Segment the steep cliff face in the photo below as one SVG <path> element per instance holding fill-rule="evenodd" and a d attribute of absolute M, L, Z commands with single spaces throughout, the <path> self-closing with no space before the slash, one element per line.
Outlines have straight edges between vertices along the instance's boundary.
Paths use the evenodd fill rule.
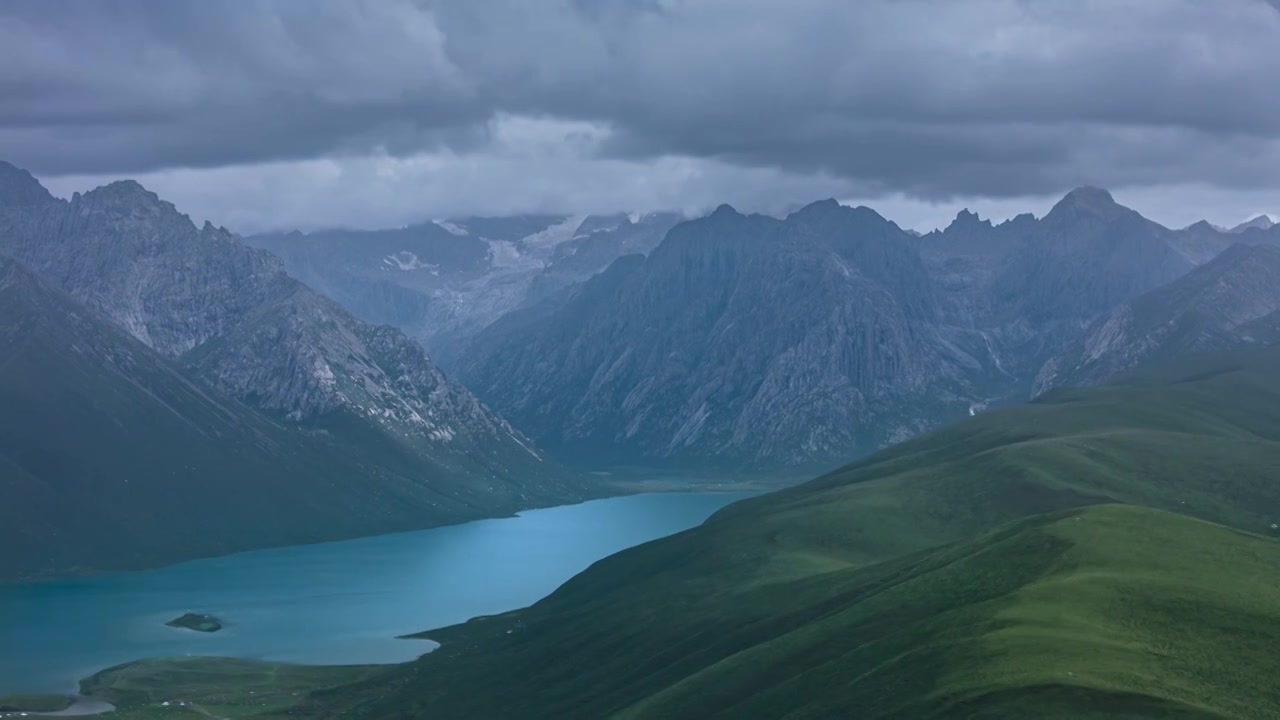
<path fill-rule="evenodd" d="M 1108 192 L 1094 188 L 1080 188 L 1068 194 L 1042 219 L 1026 228 L 1024 237 L 993 277 L 990 288 L 991 315 L 977 321 L 989 328 L 1006 355 L 1016 363 L 1010 369 L 1019 376 L 1032 377 L 1041 363 L 1074 339 L 1098 316 L 1133 298 L 1185 274 L 1195 266 L 1173 247 L 1171 231 L 1116 203 Z"/>
<path fill-rule="evenodd" d="M 648 258 L 626 257 L 551 308 L 533 309 L 506 317 L 480 334 L 461 373 L 479 394 L 547 443 L 578 448 L 629 448 L 643 456 L 699 461 L 826 462 L 913 433 L 949 415 L 963 414 L 979 395 L 984 366 L 965 349 L 979 339 L 940 323 L 938 298 L 908 235 L 870 210 L 846 208 L 828 200 L 808 207 L 783 221 L 739 214 L 725 205 L 706 218 L 676 226 Z"/>
<path fill-rule="evenodd" d="M 341 412 L 354 421 L 374 426 L 427 459 L 463 476 L 478 472 L 477 482 L 488 484 L 498 476 L 511 483 L 522 472 L 533 489 L 528 495 L 535 498 L 538 481 L 546 482 L 550 470 L 539 467 L 546 461 L 537 449 L 462 387 L 449 381 L 430 361 L 422 347 L 394 328 L 363 323 L 335 303 L 317 295 L 299 283 L 289 281 L 279 294 L 255 309 L 238 326 L 181 358 L 194 374 L 235 396 L 250 399 L 255 406 L 305 425 L 324 424 L 331 415 Z M 512 491 L 519 497 L 522 482 L 513 482 Z"/>
<path fill-rule="evenodd" d="M 1170 360 L 1195 353 L 1225 350 L 1247 345 L 1269 344 L 1275 340 L 1271 331 L 1280 308 L 1280 247 L 1241 244 L 1232 246 L 1215 259 L 1171 283 L 1126 303 L 1096 322 L 1064 352 L 1048 360 L 1037 375 L 1033 394 L 1064 385 L 1081 386 L 1098 384 L 1115 375 L 1143 365 Z"/>
<path fill-rule="evenodd" d="M 106 314 L 140 340 L 168 357 L 175 357 L 232 328 L 287 281 L 281 262 L 270 254 L 244 246 L 231 233 L 208 224 L 197 229 L 186 216 L 133 181 L 119 181 L 76 197 L 70 202 L 57 201 L 13 209 L 0 215 L 0 246 L 90 306 Z"/>
<path fill-rule="evenodd" d="M 280 261 L 268 252 L 246 246 L 225 229 L 194 226 L 187 217 L 134 182 L 111 184 L 67 201 L 21 194 L 41 201 L 0 207 L 0 252 L 9 253 L 161 355 L 179 364 L 191 376 L 281 422 L 301 429 L 327 432 L 362 462 L 368 475 L 413 482 L 427 489 L 432 503 L 448 510 L 424 512 L 425 524 L 583 498 L 588 490 L 550 463 L 533 444 L 435 367 L 421 347 L 395 328 L 367 324 L 286 274 Z"/>

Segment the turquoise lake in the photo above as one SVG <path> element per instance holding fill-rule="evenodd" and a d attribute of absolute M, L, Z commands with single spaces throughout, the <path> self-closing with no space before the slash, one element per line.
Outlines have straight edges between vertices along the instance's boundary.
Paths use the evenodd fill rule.
<path fill-rule="evenodd" d="M 667 493 L 626 496 L 522 513 L 518 517 L 477 521 L 455 526 L 330 543 L 255 551 L 150 570 L 46 583 L 0 586 L 0 692 L 75 692 L 78 679 L 115 664 L 148 657 L 204 655 L 318 664 L 396 663 L 410 660 L 434 647 L 431 642 L 396 637 L 532 604 L 598 559 L 624 549 L 698 525 L 719 508 L 749 495 L 740 493 Z M 188 611 L 220 617 L 226 627 L 213 635 L 168 627 L 164 624 Z"/>

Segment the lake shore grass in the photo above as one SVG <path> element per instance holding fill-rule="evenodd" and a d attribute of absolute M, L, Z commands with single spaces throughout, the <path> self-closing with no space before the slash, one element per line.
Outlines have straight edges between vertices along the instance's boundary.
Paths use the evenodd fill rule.
<path fill-rule="evenodd" d="M 209 657 L 184 657 L 140 660 L 106 669 L 81 681 L 82 694 L 114 704 L 118 708 L 107 716 L 113 720 L 135 720 L 201 718 L 240 718 L 313 717 L 307 711 L 309 694 L 366 680 L 386 672 L 388 666 L 311 666 Z"/>
<path fill-rule="evenodd" d="M 57 695 L 31 694 L 13 694 L 11 695 L 0 695 L 0 717 L 9 713 L 34 712 L 55 712 L 64 710 L 72 705 L 73 698 Z"/>

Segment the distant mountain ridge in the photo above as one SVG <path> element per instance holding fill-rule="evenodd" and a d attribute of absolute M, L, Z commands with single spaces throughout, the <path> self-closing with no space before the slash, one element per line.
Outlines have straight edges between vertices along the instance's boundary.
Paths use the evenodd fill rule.
<path fill-rule="evenodd" d="M 498 434 L 503 458 L 539 453 L 525 435 L 580 464 L 651 463 L 763 468 L 830 463 L 860 455 L 953 419 L 1071 382 L 1070 373 L 1052 371 L 1095 324 L 1140 296 L 1179 280 L 1238 244 L 1280 246 L 1280 229 L 1258 221 L 1228 232 L 1204 223 L 1172 231 L 1117 203 L 1106 190 L 1085 186 L 1068 193 L 1041 219 L 1025 213 L 998 225 L 963 210 L 947 228 L 924 235 L 908 233 L 869 209 L 844 207 L 833 200 L 813 203 L 783 219 L 741 215 L 726 205 L 700 219 L 677 223 L 675 216 L 524 216 L 450 219 L 384 231 L 332 231 L 252 237 L 251 242 L 284 255 L 284 265 L 221 229 L 173 227 L 180 245 L 204 249 L 230 242 L 232 288 L 195 282 L 189 253 L 179 267 L 162 258 L 106 273 L 112 286 L 101 287 L 93 252 L 66 267 L 41 268 L 41 247 L 27 248 L 25 260 L 72 285 L 84 300 L 116 312 L 117 320 L 205 376 L 221 388 L 302 422 L 339 406 L 395 433 L 416 434 L 429 456 L 445 436 Z M 359 317 L 382 320 L 432 344 L 453 374 L 513 425 L 489 418 L 468 401 L 445 402 L 470 420 L 441 423 L 422 414 L 419 403 L 449 384 L 428 372 L 402 392 Z M 7 191 L 44 210 L 21 215 L 75 227 L 33 180 Z M 142 189 L 121 185 L 71 200 L 79 214 L 102 215 L 111 194 L 135 195 Z M 147 299 L 128 288 L 154 276 L 160 289 L 195 287 L 195 296 Z M 285 269 L 327 289 L 351 314 L 306 292 L 295 295 Z M 297 330 L 327 323 L 333 332 L 318 341 Z M 159 318 L 148 317 L 148 301 L 178 309 Z M 1271 321 L 1259 318 L 1253 338 L 1267 343 Z M 132 207 L 114 223 L 144 222 Z M 343 388 L 327 375 L 365 380 Z M 254 328 L 233 327 L 240 317 L 256 318 Z M 414 354 L 396 340 L 396 357 Z M 276 369 L 258 371 L 259 355 Z"/>
<path fill-rule="evenodd" d="M 846 208 L 832 200 L 815 203 L 783 219 L 741 215 L 725 205 L 705 218 L 679 224 L 644 258 L 624 258 L 596 277 L 528 309 L 512 312 L 478 333 L 457 365 L 460 379 L 539 441 L 573 454 L 621 454 L 633 459 L 760 466 L 831 462 L 864 453 L 991 404 L 1020 399 L 1045 388 L 1036 380 L 1046 362 L 1066 351 L 1099 318 L 1139 296 L 1176 280 L 1235 244 L 1280 244 L 1272 229 L 1172 231 L 1117 203 L 1106 190 L 1084 186 L 1067 194 L 1043 219 L 1024 214 L 996 226 L 965 210 L 944 230 L 916 237 L 866 208 Z"/>
<path fill-rule="evenodd" d="M 433 354 L 451 363 L 460 344 L 498 317 L 595 275 L 622 255 L 649 252 L 679 218 L 672 214 L 629 215 L 625 214 L 580 216 L 542 215 L 454 218 L 391 230 L 328 230 L 304 234 L 296 232 L 250 236 L 245 241 L 282 257 L 287 271 L 339 301 L 365 320 L 396 325 L 426 344 Z"/>
<path fill-rule="evenodd" d="M 1179 279 L 1128 302 L 1097 321 L 1065 352 L 1049 360 L 1037 375 L 1033 395 L 1061 385 L 1085 386 L 1098 384 L 1129 369 L 1199 353 L 1274 342 L 1269 329 L 1280 317 L 1280 247 L 1234 244 L 1215 259 Z"/>
<path fill-rule="evenodd" d="M 724 205 L 706 218 L 677 225 L 647 258 L 624 258 L 552 307 L 512 313 L 480 333 L 459 373 L 480 395 L 548 445 L 574 448 L 629 447 L 646 456 L 699 461 L 733 456 L 798 463 L 907 436 L 924 428 L 917 417 L 900 411 L 907 402 L 927 404 L 940 416 L 965 414 L 984 366 L 972 355 L 982 346 L 980 337 L 937 324 L 940 304 L 919 257 L 898 227 L 866 208 L 853 209 L 826 201 L 808 206 L 782 221 L 758 215 L 745 216 Z"/>
<path fill-rule="evenodd" d="M 1276 222 L 1272 220 L 1271 216 L 1264 214 L 1231 228 L 1230 233 L 1241 233 L 1252 229 L 1263 230 L 1269 230 L 1276 226 Z"/>

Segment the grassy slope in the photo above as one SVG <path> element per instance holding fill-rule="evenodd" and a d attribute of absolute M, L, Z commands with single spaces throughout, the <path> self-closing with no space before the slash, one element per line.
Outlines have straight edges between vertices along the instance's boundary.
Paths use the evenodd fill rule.
<path fill-rule="evenodd" d="M 714 711 L 811 716 L 921 717 L 950 708 L 964 717 L 1011 717 L 1055 706 L 1064 717 L 1088 716 L 1089 708 L 1128 708 L 1132 715 L 1270 717 L 1280 709 L 1248 689 L 1250 667 L 1270 668 L 1266 641 L 1280 617 L 1280 603 L 1256 603 L 1280 577 L 1273 541 L 1153 511 L 1107 508 L 1064 516 L 1052 514 L 1091 503 L 1123 502 L 1180 512 L 1255 532 L 1269 532 L 1280 507 L 1280 352 L 1208 360 L 1091 391 L 1060 392 L 1032 405 L 995 412 L 910 442 L 804 486 L 731 506 L 697 529 L 607 558 L 528 610 L 437 631 L 445 646 L 386 681 L 336 691 L 332 698 L 380 697 L 361 709 L 367 717 L 545 717 L 707 717 Z M 1042 512 L 1051 514 L 976 541 L 982 533 Z"/>
<path fill-rule="evenodd" d="M 978 540 L 915 559 L 887 577 L 883 571 L 839 573 L 827 580 L 857 594 L 814 620 L 713 665 L 621 713 L 622 717 L 926 717 L 936 715 L 998 717 L 1055 716 L 1074 718 L 1156 711 L 1171 716 L 1274 717 L 1280 713 L 1280 697 L 1269 690 L 1269 680 L 1280 668 L 1280 654 L 1273 651 L 1280 636 L 1280 547 L 1271 541 L 1179 516 L 1131 506 L 1106 505 L 1030 520 Z"/>
<path fill-rule="evenodd" d="M 205 658 L 171 658 L 137 662 L 102 671 L 81 682 L 81 692 L 114 704 L 118 710 L 108 716 L 114 720 L 142 720 L 148 718 L 256 718 L 297 717 L 296 708 L 307 692 L 359 680 L 380 671 L 370 667 L 323 667 L 260 663 L 229 659 Z"/>

